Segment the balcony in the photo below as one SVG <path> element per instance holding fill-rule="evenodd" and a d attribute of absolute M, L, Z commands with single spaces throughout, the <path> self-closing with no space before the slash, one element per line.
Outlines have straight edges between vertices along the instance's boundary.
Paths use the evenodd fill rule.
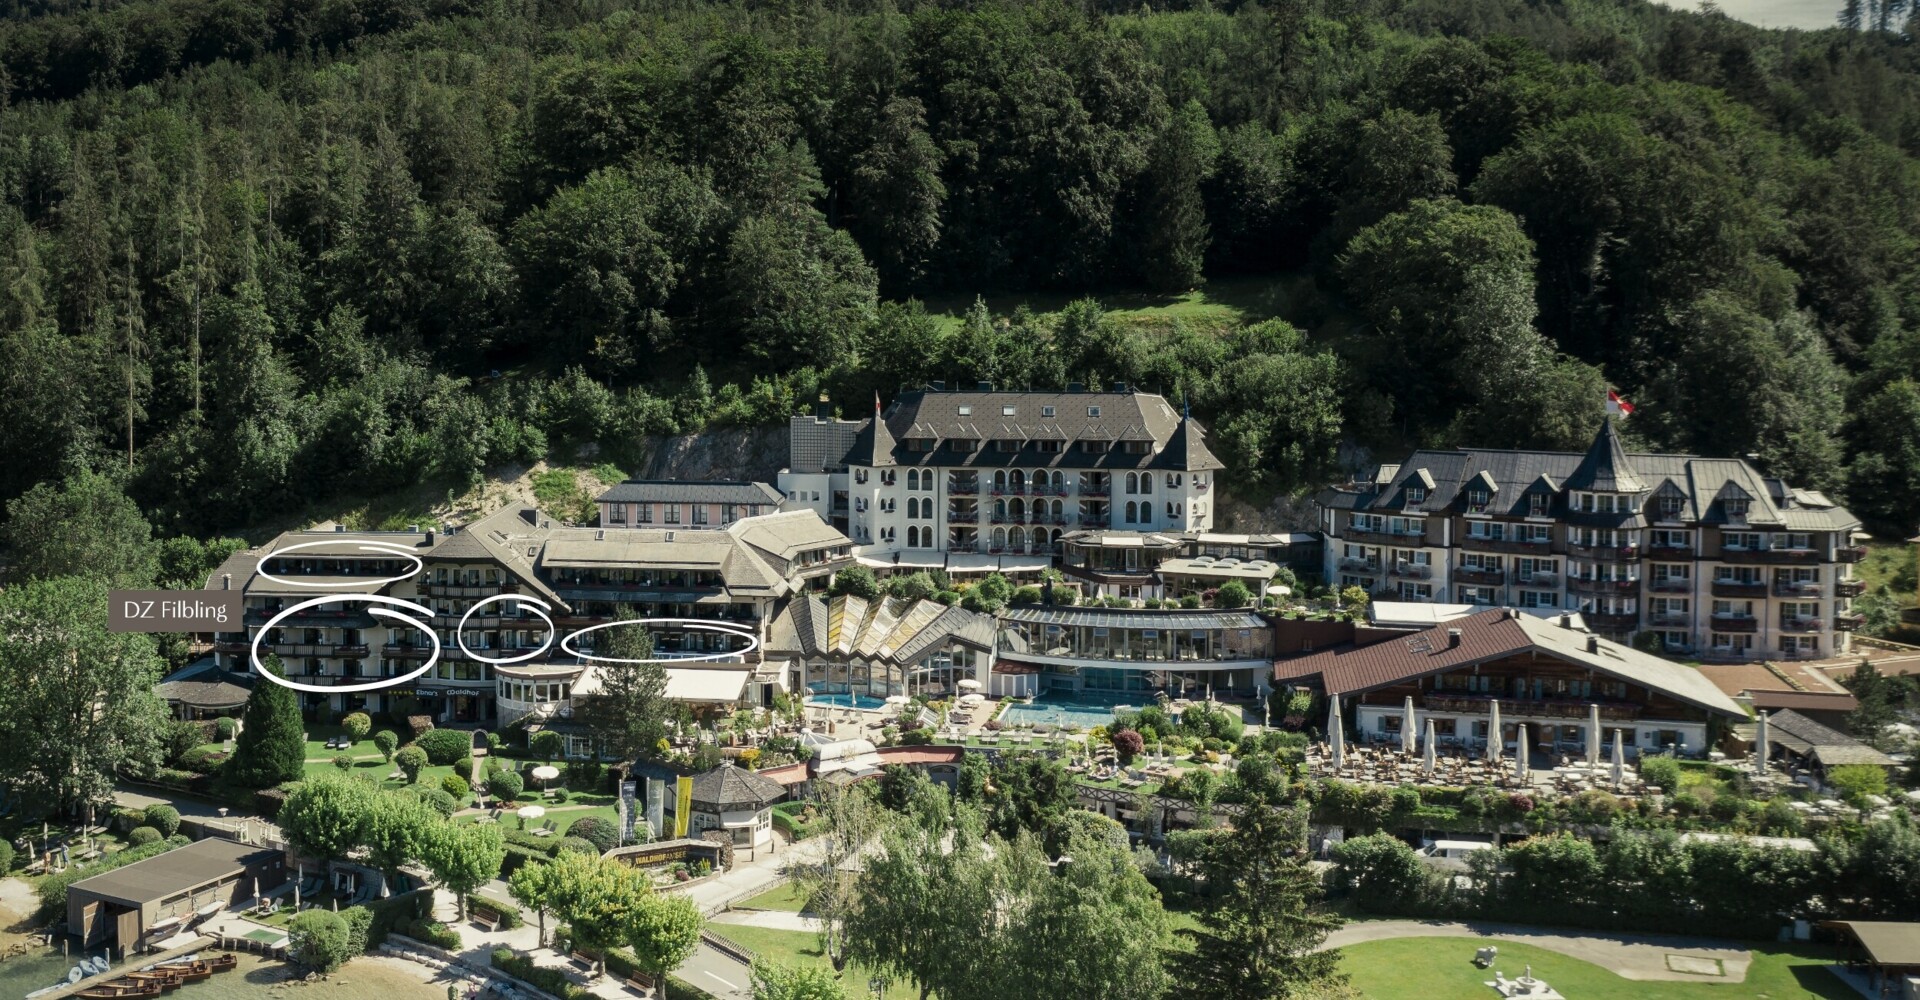
<path fill-rule="evenodd" d="M 1693 557 L 1694 551 L 1691 545 L 1670 543 L 1652 543 L 1647 548 L 1647 553 L 1650 558 L 1657 559 L 1689 559 Z"/>
<path fill-rule="evenodd" d="M 1653 579 L 1649 584 L 1649 589 L 1654 592 L 1661 593 L 1690 593 L 1693 589 L 1693 582 L 1691 578 L 1681 577 L 1666 577 Z"/>
<path fill-rule="evenodd" d="M 1594 702 L 1587 700 L 1543 700 L 1519 699 L 1500 696 L 1499 701 L 1503 718 L 1522 717 L 1582 720 L 1588 719 Z M 1421 696 L 1421 707 L 1432 712 L 1471 714 L 1487 714 L 1491 695 L 1429 693 Z M 1608 721 L 1631 721 L 1640 717 L 1640 705 L 1602 702 L 1597 704 L 1602 719 Z"/>
<path fill-rule="evenodd" d="M 1739 548 L 1723 548 L 1718 561 L 1731 564 L 1817 564 L 1823 561 L 1820 552 L 1812 549 L 1762 548 L 1753 549 Z"/>
<path fill-rule="evenodd" d="M 1692 623 L 1691 615 L 1685 613 L 1671 612 L 1656 612 L 1649 619 L 1650 627 L 1671 629 L 1678 628 L 1689 628 Z"/>
<path fill-rule="evenodd" d="M 1864 546 L 1844 546 L 1837 549 L 1835 553 L 1834 561 L 1842 563 L 1856 563 L 1866 558 L 1868 551 Z"/>
<path fill-rule="evenodd" d="M 1078 495 L 1084 498 L 1101 497 L 1107 497 L 1110 493 L 1111 485 L 1109 481 L 1090 482 L 1082 479 L 1078 488 Z"/>
<path fill-rule="evenodd" d="M 1631 579 L 1600 579 L 1581 577 L 1569 577 L 1568 587 L 1575 592 L 1602 594 L 1634 593 L 1639 590 L 1640 582 L 1637 578 Z"/>
<path fill-rule="evenodd" d="M 1849 579 L 1835 581 L 1835 596 L 1844 598 L 1852 598 L 1861 596 L 1865 592 L 1866 586 L 1865 581 Z"/>
<path fill-rule="evenodd" d="M 1380 564 L 1374 560 L 1351 558 L 1342 558 L 1338 564 L 1338 568 L 1344 571 L 1357 573 L 1376 574 L 1380 571 Z"/>
<path fill-rule="evenodd" d="M 433 647 L 428 644 L 389 643 L 381 647 L 383 655 L 392 657 L 425 658 L 432 653 Z"/>
<path fill-rule="evenodd" d="M 1342 536 L 1357 539 L 1372 539 L 1398 541 L 1404 544 L 1404 540 L 1425 538 L 1425 531 L 1396 531 L 1383 527 L 1377 529 L 1365 528 L 1357 524 L 1350 524 Z"/>
<path fill-rule="evenodd" d="M 1712 596 L 1724 598 L 1763 598 L 1767 596 L 1768 588 L 1764 582 L 1732 579 L 1714 579 L 1710 588 Z"/>
<path fill-rule="evenodd" d="M 976 507 L 950 507 L 946 510 L 946 517 L 949 522 L 960 522 L 977 523 L 980 517 L 980 510 Z"/>
<path fill-rule="evenodd" d="M 1773 585 L 1773 592 L 1775 596 L 1788 597 L 1822 597 L 1823 589 L 1822 584 L 1816 581 L 1776 581 Z"/>
<path fill-rule="evenodd" d="M 1865 615 L 1851 611 L 1836 613 L 1833 619 L 1835 631 L 1848 632 L 1855 631 L 1864 626 L 1866 622 Z"/>
<path fill-rule="evenodd" d="M 1390 571 L 1390 575 L 1410 579 L 1425 580 L 1431 577 L 1431 566 L 1424 564 L 1414 564 L 1401 561 L 1396 561 Z"/>
<path fill-rule="evenodd" d="M 1456 583 L 1476 585 L 1484 585 L 1497 586 L 1504 584 L 1506 574 L 1504 570 L 1498 570 L 1475 568 L 1462 566 L 1457 568 L 1453 572 L 1453 578 Z"/>
<path fill-rule="evenodd" d="M 1782 632 L 1801 634 L 1822 632 L 1826 630 L 1826 621 L 1819 618 L 1793 617 L 1783 617 L 1779 623 L 1779 628 Z"/>
<path fill-rule="evenodd" d="M 979 480 L 975 478 L 968 479 L 949 479 L 947 483 L 947 492 L 951 495 L 977 495 L 980 490 Z"/>
<path fill-rule="evenodd" d="M 512 594 L 520 592 L 517 583 L 513 581 L 499 581 L 476 584 L 466 583 L 424 583 L 420 585 L 420 591 L 423 595 L 433 597 L 466 598 L 479 598 L 504 594 Z"/>
<path fill-rule="evenodd" d="M 1569 545 L 1569 552 L 1586 559 L 1604 562 L 1622 562 L 1639 560 L 1641 552 L 1638 545 L 1579 545 Z"/>
<path fill-rule="evenodd" d="M 1710 620 L 1711 631 L 1725 633 L 1754 633 L 1758 631 L 1759 619 L 1751 616 L 1733 616 L 1713 615 Z"/>
<path fill-rule="evenodd" d="M 1638 628 L 1640 615 L 1636 612 L 1584 612 L 1580 614 L 1589 627 L 1605 631 L 1628 631 Z"/>
<path fill-rule="evenodd" d="M 1518 586 L 1534 588 L 1557 588 L 1559 584 L 1559 577 L 1556 573 L 1534 572 L 1529 574 L 1520 574 L 1516 575 L 1514 582 Z"/>
<path fill-rule="evenodd" d="M 1551 539 L 1528 540 L 1512 539 L 1501 537 L 1479 536 L 1471 533 L 1460 536 L 1459 543 L 1462 550 L 1531 555 L 1545 554 L 1551 550 Z"/>

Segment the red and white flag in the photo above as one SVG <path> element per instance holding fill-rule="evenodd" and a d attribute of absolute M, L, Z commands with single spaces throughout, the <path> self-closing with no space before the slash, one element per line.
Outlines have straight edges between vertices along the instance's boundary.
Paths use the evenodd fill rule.
<path fill-rule="evenodd" d="M 1613 390 L 1609 390 L 1607 394 L 1607 410 L 1610 415 L 1625 417 L 1630 416 L 1636 408 Z"/>

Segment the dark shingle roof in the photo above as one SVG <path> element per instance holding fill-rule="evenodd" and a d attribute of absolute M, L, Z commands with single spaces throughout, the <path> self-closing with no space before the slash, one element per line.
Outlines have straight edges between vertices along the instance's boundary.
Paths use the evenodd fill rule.
<path fill-rule="evenodd" d="M 1159 395 L 1138 392 L 982 391 L 914 391 L 901 394 L 886 410 L 878 427 L 863 425 L 847 458 L 854 465 L 913 465 L 998 467 L 1139 468 L 1198 471 L 1224 467 L 1205 445 L 1203 427 L 1182 417 Z M 1108 441 L 1114 443 L 1109 451 L 1093 453 L 1069 443 L 1057 451 L 1042 451 L 1042 442 Z M 897 442 L 915 438 L 936 440 L 938 447 L 928 451 L 910 451 Z M 1126 452 L 1124 441 L 1149 441 L 1154 446 L 1145 454 Z M 1000 451 L 994 441 L 1021 441 L 1018 451 Z M 962 450 L 949 445 L 955 441 L 977 442 L 975 450 Z"/>
<path fill-rule="evenodd" d="M 1813 757 L 1824 767 L 1852 764 L 1872 764 L 1888 767 L 1895 763 L 1890 757 L 1857 739 L 1811 719 L 1790 708 L 1768 713 L 1769 739 L 1795 752 Z"/>
<path fill-rule="evenodd" d="M 731 764 L 724 764 L 717 768 L 694 776 L 692 780 L 691 799 L 696 807 L 711 806 L 710 811 L 717 812 L 741 808 L 763 808 L 785 797 L 786 791 L 784 786 L 764 776 Z"/>
<path fill-rule="evenodd" d="M 166 898 L 216 881 L 250 867 L 262 867 L 280 853 L 269 849 L 218 838 L 211 838 L 192 843 L 93 877 L 73 883 L 69 890 L 136 905 Z"/>
<path fill-rule="evenodd" d="M 1634 472 L 1623 445 L 1612 420 L 1604 417 L 1601 428 L 1587 453 L 1563 485 L 1568 489 L 1610 492 L 1641 493 L 1649 489 Z"/>
<path fill-rule="evenodd" d="M 727 503 L 773 505 L 781 502 L 782 495 L 768 484 L 759 482 L 733 481 L 630 480 L 611 487 L 597 498 L 597 502 L 634 503 Z"/>

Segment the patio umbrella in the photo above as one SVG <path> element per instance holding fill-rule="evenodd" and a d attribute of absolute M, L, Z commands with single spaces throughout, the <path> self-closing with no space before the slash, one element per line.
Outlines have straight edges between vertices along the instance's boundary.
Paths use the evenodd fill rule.
<path fill-rule="evenodd" d="M 1414 702 L 1412 696 L 1408 695 L 1404 702 L 1401 735 L 1402 751 L 1410 755 L 1416 751 L 1416 718 Z"/>
<path fill-rule="evenodd" d="M 1599 759 L 1599 743 L 1601 731 L 1600 724 L 1600 713 L 1598 703 L 1590 703 L 1590 708 L 1588 724 L 1586 735 L 1586 760 L 1589 767 L 1597 766 Z"/>
<path fill-rule="evenodd" d="M 304 863 L 297 864 L 297 876 L 294 885 L 294 906 L 296 913 L 300 909 L 301 901 L 301 883 L 304 879 Z"/>
<path fill-rule="evenodd" d="M 1755 749 L 1755 773 L 1764 774 L 1766 770 L 1767 761 L 1770 755 L 1769 736 L 1769 724 L 1768 713 L 1760 712 L 1757 716 L 1757 723 Z"/>
<path fill-rule="evenodd" d="M 1343 725 L 1338 697 L 1331 699 L 1331 705 L 1328 724 L 1328 736 L 1330 743 L 1330 762 L 1335 772 L 1341 771 L 1344 763 L 1344 742 Z"/>
<path fill-rule="evenodd" d="M 521 820 L 523 829 L 526 820 L 536 820 L 542 818 L 547 810 L 538 805 L 528 805 L 518 809 L 516 814 Z"/>
<path fill-rule="evenodd" d="M 1622 731 L 1616 728 L 1613 735 L 1612 760 L 1612 783 L 1617 787 L 1624 784 L 1625 770 Z"/>
<path fill-rule="evenodd" d="M 549 765 L 542 765 L 532 769 L 530 773 L 535 780 L 540 781 L 544 792 L 548 782 L 559 777 L 560 773 L 559 768 Z"/>
<path fill-rule="evenodd" d="M 975 691 L 979 690 L 982 686 L 981 681 L 969 678 L 958 681 L 957 686 L 960 690 Z"/>
<path fill-rule="evenodd" d="M 1435 721 L 1429 717 L 1426 725 L 1423 770 L 1424 775 L 1431 777 L 1436 770 Z"/>
<path fill-rule="evenodd" d="M 1503 747 L 1502 728 L 1498 700 L 1490 700 L 1490 713 L 1487 750 L 1487 758 L 1490 763 L 1498 765 L 1502 758 Z"/>
<path fill-rule="evenodd" d="M 1517 726 L 1515 779 L 1523 784 L 1530 782 L 1528 728 L 1524 723 Z"/>

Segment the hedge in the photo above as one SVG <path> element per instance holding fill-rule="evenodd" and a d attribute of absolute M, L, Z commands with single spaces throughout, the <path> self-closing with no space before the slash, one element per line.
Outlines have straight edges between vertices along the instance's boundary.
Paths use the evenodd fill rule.
<path fill-rule="evenodd" d="M 491 963 L 494 968 L 563 1000 L 595 1000 L 594 994 L 572 982 L 567 976 L 557 970 L 536 967 L 528 957 L 520 955 L 508 948 L 497 948 L 492 952 Z"/>
<path fill-rule="evenodd" d="M 37 889 L 43 918 L 63 919 L 67 909 L 67 889 L 75 882 L 160 854 L 191 842 L 181 834 L 161 841 L 112 853 L 92 864 L 71 866 L 62 872 L 51 875 L 42 880 Z"/>
<path fill-rule="evenodd" d="M 525 923 L 522 915 L 516 907 L 498 902 L 481 896 L 469 895 L 466 899 L 466 908 L 469 915 L 481 910 L 499 915 L 499 929 L 514 929 Z"/>
<path fill-rule="evenodd" d="M 433 729 L 421 734 L 414 742 L 424 751 L 433 765 L 453 765 L 471 756 L 472 738 L 470 732 L 454 729 Z"/>

